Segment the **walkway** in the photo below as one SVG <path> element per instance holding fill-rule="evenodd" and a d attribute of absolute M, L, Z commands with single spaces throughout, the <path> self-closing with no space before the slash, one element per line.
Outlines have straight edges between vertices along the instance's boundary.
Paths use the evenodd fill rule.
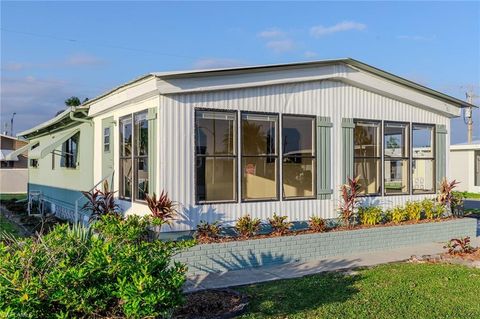
<path fill-rule="evenodd" d="M 302 263 L 292 263 L 267 267 L 230 271 L 223 273 L 213 273 L 189 278 L 186 285 L 185 290 L 190 291 L 238 286 L 283 279 L 295 278 L 327 271 L 348 270 L 354 269 L 360 267 L 367 267 L 382 264 L 407 260 L 413 255 L 421 256 L 440 253 L 444 251 L 443 247 L 444 243 L 433 243 L 420 245 L 413 247 L 404 247 L 391 250 L 373 252 L 358 254 Z M 474 246 L 480 246 L 480 236 L 471 241 Z"/>

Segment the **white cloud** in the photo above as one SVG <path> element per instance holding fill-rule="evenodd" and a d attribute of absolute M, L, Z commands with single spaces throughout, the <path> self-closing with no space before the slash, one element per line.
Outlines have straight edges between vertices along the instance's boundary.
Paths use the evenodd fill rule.
<path fill-rule="evenodd" d="M 69 56 L 62 63 L 68 66 L 77 66 L 96 65 L 103 64 L 105 61 L 95 56 L 88 54 L 83 53 L 80 53 Z"/>
<path fill-rule="evenodd" d="M 284 39 L 282 40 L 273 40 L 269 41 L 266 43 L 266 47 L 272 50 L 277 53 L 281 53 L 290 51 L 295 50 L 296 46 L 293 40 L 289 39 Z"/>
<path fill-rule="evenodd" d="M 436 39 L 436 37 L 435 35 L 431 36 L 415 35 L 400 35 L 396 37 L 398 38 L 397 39 L 405 40 L 420 41 L 432 41 Z"/>
<path fill-rule="evenodd" d="M 271 28 L 262 31 L 258 33 L 258 36 L 262 38 L 276 38 L 285 36 L 285 32 L 284 32 L 277 28 Z"/>
<path fill-rule="evenodd" d="M 304 57 L 309 58 L 313 58 L 318 56 L 318 54 L 316 52 L 312 51 L 305 51 L 304 53 Z"/>
<path fill-rule="evenodd" d="M 27 76 L 25 77 L 1 77 L 1 83 L 2 89 L 0 93 L 0 97 L 2 104 L 0 117 L 2 120 L 2 130 L 5 119 L 9 119 L 12 113 L 16 112 L 14 128 L 16 133 L 25 130 L 41 123 L 53 117 L 58 110 L 65 109 L 64 100 L 71 96 L 78 96 L 82 99 L 85 97 L 93 97 L 96 92 L 88 91 L 79 88 L 79 86 L 62 80 L 49 78 L 37 78 L 33 76 Z"/>
<path fill-rule="evenodd" d="M 367 27 L 365 24 L 352 21 L 344 21 L 331 26 L 324 26 L 320 25 L 312 27 L 310 30 L 310 34 L 315 37 L 319 37 L 339 32 L 351 31 L 352 30 L 361 31 L 366 29 Z"/>
<path fill-rule="evenodd" d="M 196 61 L 193 66 L 196 69 L 205 69 L 222 68 L 226 68 L 240 66 L 246 65 L 243 63 L 240 60 L 224 58 L 205 58 Z"/>

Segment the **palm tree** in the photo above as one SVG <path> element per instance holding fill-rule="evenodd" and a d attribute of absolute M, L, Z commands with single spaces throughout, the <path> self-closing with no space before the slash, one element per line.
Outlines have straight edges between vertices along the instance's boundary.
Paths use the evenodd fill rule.
<path fill-rule="evenodd" d="M 263 154 L 267 152 L 267 143 L 269 136 L 262 131 L 262 126 L 250 121 L 244 121 L 242 125 L 242 149 L 245 155 L 252 155 Z"/>

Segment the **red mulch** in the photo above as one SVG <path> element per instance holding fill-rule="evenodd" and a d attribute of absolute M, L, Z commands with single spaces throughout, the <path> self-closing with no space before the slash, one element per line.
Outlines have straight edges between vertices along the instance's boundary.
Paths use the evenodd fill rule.
<path fill-rule="evenodd" d="M 221 243 L 237 241 L 248 240 L 271 238 L 282 236 L 293 236 L 305 234 L 309 234 L 320 233 L 310 229 L 303 229 L 301 230 L 296 230 L 290 231 L 283 235 L 273 233 L 265 234 L 260 234 L 250 237 L 246 237 L 224 236 L 216 238 L 197 238 L 197 240 L 200 244 Z M 447 217 L 440 219 L 424 219 L 417 221 L 411 220 L 398 223 L 389 222 L 389 223 L 374 225 L 356 225 L 351 227 L 341 226 L 336 227 L 332 228 L 328 228 L 323 232 L 349 231 L 372 228 L 383 227 L 388 227 L 406 225 L 420 224 L 427 223 L 434 223 L 447 221 L 452 220 L 457 218 L 455 217 Z"/>
<path fill-rule="evenodd" d="M 458 258 L 466 260 L 475 261 L 480 261 L 480 248 L 474 248 L 474 250 L 472 252 L 468 253 L 459 253 L 451 254 L 447 253 L 443 254 L 445 257 L 454 258 Z"/>

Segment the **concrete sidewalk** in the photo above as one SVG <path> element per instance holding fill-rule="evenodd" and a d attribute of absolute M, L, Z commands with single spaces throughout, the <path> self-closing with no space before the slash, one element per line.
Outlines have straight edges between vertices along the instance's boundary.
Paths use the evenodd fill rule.
<path fill-rule="evenodd" d="M 291 263 L 273 266 L 238 270 L 221 273 L 211 273 L 188 278 L 185 288 L 187 292 L 209 289 L 231 287 L 283 279 L 295 278 L 322 272 L 341 270 L 372 266 L 382 264 L 407 260 L 413 255 L 421 256 L 440 253 L 445 251 L 443 247 L 445 243 L 432 243 L 411 247 L 402 247 L 397 249 L 357 254 L 301 263 Z M 480 236 L 471 241 L 473 246 L 480 246 Z"/>

